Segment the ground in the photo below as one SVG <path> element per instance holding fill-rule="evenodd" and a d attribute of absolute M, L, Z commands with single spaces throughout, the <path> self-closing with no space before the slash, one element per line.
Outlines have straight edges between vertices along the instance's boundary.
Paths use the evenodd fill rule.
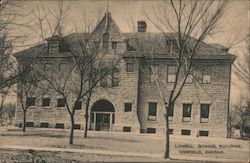
<path fill-rule="evenodd" d="M 2 129 L 0 131 L 0 162 L 32 162 L 32 160 L 37 160 L 37 162 L 78 162 L 101 161 L 124 161 L 159 162 L 166 161 L 162 159 L 164 141 L 163 136 L 151 134 L 112 133 L 108 132 L 89 132 L 89 136 L 87 139 L 83 139 L 83 131 L 76 131 L 74 138 L 74 145 L 68 145 L 69 137 L 68 139 L 69 131 L 67 130 L 55 129 L 48 129 L 28 128 L 26 133 L 22 133 L 21 129 L 16 128 Z M 170 146 L 171 150 L 170 155 L 174 162 L 185 162 L 189 160 L 197 160 L 233 162 L 246 162 L 250 159 L 249 154 L 250 142 L 236 139 L 201 137 L 177 136 L 171 136 L 170 139 L 171 143 Z"/>

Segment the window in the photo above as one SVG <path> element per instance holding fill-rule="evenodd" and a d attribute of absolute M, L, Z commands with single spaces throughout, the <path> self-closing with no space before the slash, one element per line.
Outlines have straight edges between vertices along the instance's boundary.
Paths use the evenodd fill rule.
<path fill-rule="evenodd" d="M 132 103 L 125 103 L 124 106 L 125 110 L 124 108 L 124 112 L 131 112 L 132 110 Z"/>
<path fill-rule="evenodd" d="M 147 128 L 147 133 L 156 133 L 156 128 Z"/>
<path fill-rule="evenodd" d="M 173 52 L 173 44 L 174 40 L 172 40 L 166 39 L 166 45 L 168 49 L 170 54 L 174 53 Z"/>
<path fill-rule="evenodd" d="M 174 105 L 173 103 L 171 108 L 170 106 L 168 109 L 168 115 L 169 117 L 173 117 L 174 111 Z"/>
<path fill-rule="evenodd" d="M 65 72 L 66 69 L 67 71 L 67 64 L 63 63 L 60 63 L 59 66 L 59 71 L 64 72 Z"/>
<path fill-rule="evenodd" d="M 80 124 L 75 124 L 74 123 L 73 128 L 76 129 L 80 130 L 81 126 Z"/>
<path fill-rule="evenodd" d="M 169 134 L 173 134 L 173 129 L 169 129 Z"/>
<path fill-rule="evenodd" d="M 82 101 L 79 101 L 74 104 L 74 109 L 77 110 L 81 110 L 82 108 Z"/>
<path fill-rule="evenodd" d="M 34 122 L 26 122 L 26 125 L 24 126 L 29 127 L 34 127 Z"/>
<path fill-rule="evenodd" d="M 112 87 L 115 87 L 119 86 L 119 69 L 115 68 L 112 73 Z"/>
<path fill-rule="evenodd" d="M 138 32 L 146 32 L 146 30 L 147 26 L 145 21 L 138 21 L 138 30 L 137 28 Z"/>
<path fill-rule="evenodd" d="M 134 63 L 126 63 L 126 72 L 134 72 Z"/>
<path fill-rule="evenodd" d="M 108 76 L 107 76 L 103 78 L 100 83 L 100 86 L 105 87 L 109 86 L 108 85 Z"/>
<path fill-rule="evenodd" d="M 112 49 L 117 49 L 117 42 L 112 42 Z"/>
<path fill-rule="evenodd" d="M 112 114 L 112 124 L 116 123 L 115 122 L 115 114 Z"/>
<path fill-rule="evenodd" d="M 94 115 L 96 114 L 92 113 L 91 114 L 91 123 L 94 123 Z"/>
<path fill-rule="evenodd" d="M 208 136 L 209 134 L 209 132 L 207 131 L 199 131 L 199 136 Z"/>
<path fill-rule="evenodd" d="M 62 123 L 56 123 L 55 128 L 62 128 L 63 129 L 64 128 L 64 124 Z"/>
<path fill-rule="evenodd" d="M 123 127 L 123 132 L 131 132 L 131 127 Z"/>
<path fill-rule="evenodd" d="M 153 102 L 149 102 L 148 111 L 148 120 L 155 121 L 156 120 L 157 108 L 157 103 Z"/>
<path fill-rule="evenodd" d="M 183 116 L 182 121 L 185 122 L 190 122 L 191 118 L 191 116 L 192 104 L 183 104 Z"/>
<path fill-rule="evenodd" d="M 47 72 L 51 71 L 51 64 L 50 63 L 46 63 L 44 66 L 44 71 Z"/>
<path fill-rule="evenodd" d="M 207 66 L 203 69 L 202 76 L 202 83 L 205 84 L 210 84 L 211 82 L 211 78 L 212 70 L 211 66 Z"/>
<path fill-rule="evenodd" d="M 184 130 L 186 129 L 182 130 L 181 131 L 181 135 L 190 135 L 191 133 L 191 131 L 189 130 Z"/>
<path fill-rule="evenodd" d="M 52 42 L 54 43 L 50 43 L 50 52 L 53 53 L 57 53 L 58 51 L 58 43 Z"/>
<path fill-rule="evenodd" d="M 200 117 L 201 118 L 200 121 L 202 123 L 208 123 L 209 121 L 209 116 L 210 104 L 201 104 L 201 108 Z"/>
<path fill-rule="evenodd" d="M 65 103 L 66 103 L 65 99 L 57 99 L 57 107 L 65 107 Z"/>
<path fill-rule="evenodd" d="M 43 98 L 42 101 L 42 107 L 49 107 L 50 105 L 50 98 Z"/>
<path fill-rule="evenodd" d="M 168 83 L 172 83 L 175 82 L 176 74 L 176 66 L 168 66 L 167 69 L 167 81 Z"/>
<path fill-rule="evenodd" d="M 152 67 L 150 67 L 150 82 L 155 82 L 154 75 L 155 75 L 156 80 L 158 77 L 159 70 L 159 66 L 157 65 L 152 65 Z"/>
<path fill-rule="evenodd" d="M 33 97 L 28 97 L 26 101 L 26 106 L 30 107 L 31 106 L 35 106 L 35 98 Z"/>
<path fill-rule="evenodd" d="M 40 127 L 43 128 L 48 128 L 49 127 L 49 123 L 40 123 Z"/>
<path fill-rule="evenodd" d="M 103 49 L 108 49 L 109 45 L 109 34 L 108 33 L 104 33 L 103 36 Z"/>

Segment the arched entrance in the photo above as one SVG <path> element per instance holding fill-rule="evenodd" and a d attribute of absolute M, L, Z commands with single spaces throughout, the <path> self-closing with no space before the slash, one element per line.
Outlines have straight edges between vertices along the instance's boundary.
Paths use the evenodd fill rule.
<path fill-rule="evenodd" d="M 115 109 L 112 103 L 106 100 L 99 100 L 94 103 L 91 109 L 91 129 L 97 131 L 111 131 L 114 123 L 115 121 Z"/>

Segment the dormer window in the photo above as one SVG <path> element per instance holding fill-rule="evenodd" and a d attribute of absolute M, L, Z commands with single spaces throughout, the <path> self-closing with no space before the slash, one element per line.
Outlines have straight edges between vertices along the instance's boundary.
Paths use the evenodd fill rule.
<path fill-rule="evenodd" d="M 58 43 L 56 42 L 51 42 L 50 45 L 49 49 L 50 53 L 57 53 L 58 51 Z"/>
<path fill-rule="evenodd" d="M 103 36 L 103 49 L 108 49 L 109 45 L 109 34 L 108 33 L 104 33 Z"/>

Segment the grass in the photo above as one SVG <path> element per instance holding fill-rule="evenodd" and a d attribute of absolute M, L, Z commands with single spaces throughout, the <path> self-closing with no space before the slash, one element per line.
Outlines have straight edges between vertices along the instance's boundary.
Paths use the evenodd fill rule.
<path fill-rule="evenodd" d="M 89 132 L 89 135 L 87 139 L 83 139 L 83 131 L 76 131 L 75 133 L 73 146 L 68 144 L 69 138 L 68 139 L 69 132 L 68 130 L 44 129 L 28 128 L 26 133 L 22 133 L 21 129 L 10 129 L 6 131 L 0 131 L 0 145 L 17 145 L 24 146 L 47 147 L 72 148 L 83 149 L 87 149 L 107 151 L 113 151 L 137 153 L 143 153 L 159 155 L 160 156 L 163 152 L 163 147 L 164 141 L 162 136 L 151 135 L 147 134 L 115 133 L 103 132 Z M 210 160 L 211 158 L 236 160 L 243 161 L 249 160 L 249 150 L 250 146 L 249 141 L 246 141 L 234 139 L 219 138 L 180 136 L 171 136 L 170 139 L 171 142 L 170 147 L 171 148 L 170 155 L 176 159 L 195 159 Z M 119 161 L 126 160 L 144 161 L 156 161 L 163 160 L 160 158 L 148 158 L 117 156 L 93 156 L 93 154 L 84 154 L 86 158 L 93 159 L 98 161 L 102 160 Z M 13 154 L 17 157 L 21 156 L 23 151 L 19 151 Z M 2 149 L 0 154 L 11 155 L 10 151 L 4 152 Z M 69 153 L 64 154 L 71 160 L 79 157 L 71 157 Z M 185 145 L 192 145 L 194 148 L 185 148 Z M 46 158 L 50 159 L 50 154 L 46 154 Z M 189 153 L 181 153 L 181 151 L 189 151 Z M 203 145 L 203 148 L 198 148 L 198 145 Z M 217 148 L 209 148 L 214 145 Z M 59 151 L 56 155 L 61 156 Z M 221 144 L 223 148 L 218 148 Z M 202 153 L 197 154 L 197 150 Z M 68 160 L 64 156 L 63 159 Z"/>

